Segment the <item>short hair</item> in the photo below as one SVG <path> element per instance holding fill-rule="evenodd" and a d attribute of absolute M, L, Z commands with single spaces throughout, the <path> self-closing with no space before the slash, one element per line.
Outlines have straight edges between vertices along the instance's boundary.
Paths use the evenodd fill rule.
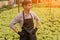
<path fill-rule="evenodd" d="M 22 5 L 22 6 L 25 5 L 33 3 L 32 2 L 32 0 L 23 0 Z"/>

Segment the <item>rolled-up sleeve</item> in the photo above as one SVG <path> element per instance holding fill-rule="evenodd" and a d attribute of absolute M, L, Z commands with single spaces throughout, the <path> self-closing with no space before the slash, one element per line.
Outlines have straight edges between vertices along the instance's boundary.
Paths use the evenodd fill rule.
<path fill-rule="evenodd" d="M 14 25 L 19 22 L 19 14 L 9 23 L 11 24 L 9 24 L 11 28 L 12 28 L 16 27 Z"/>

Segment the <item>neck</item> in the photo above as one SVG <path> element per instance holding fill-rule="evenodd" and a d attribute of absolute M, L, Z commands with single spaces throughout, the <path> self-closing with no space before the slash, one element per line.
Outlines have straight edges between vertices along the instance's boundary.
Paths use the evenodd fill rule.
<path fill-rule="evenodd" d="M 29 14 L 29 11 L 25 10 L 24 9 L 24 13 Z"/>

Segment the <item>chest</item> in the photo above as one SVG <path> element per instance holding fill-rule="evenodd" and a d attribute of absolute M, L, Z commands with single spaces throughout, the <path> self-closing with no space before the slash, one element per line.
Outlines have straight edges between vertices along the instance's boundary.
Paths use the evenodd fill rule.
<path fill-rule="evenodd" d="M 20 19 L 21 23 L 24 19 L 28 19 L 28 20 L 32 18 L 34 21 L 34 17 L 31 13 L 31 15 L 24 15 L 23 17 L 23 13 L 20 17 Z"/>
<path fill-rule="evenodd" d="M 22 18 L 27 19 L 31 19 L 32 17 L 32 15 L 28 14 L 30 15 L 26 14 L 22 16 L 24 17 Z"/>

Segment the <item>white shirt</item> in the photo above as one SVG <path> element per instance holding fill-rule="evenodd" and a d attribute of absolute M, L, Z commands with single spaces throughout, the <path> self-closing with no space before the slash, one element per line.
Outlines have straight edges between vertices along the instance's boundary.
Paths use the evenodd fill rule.
<path fill-rule="evenodd" d="M 19 24 L 22 27 L 23 26 L 23 11 L 17 14 L 16 17 L 10 22 L 10 26 L 12 28 L 16 27 L 14 26 L 16 23 L 19 23 Z M 34 12 L 30 11 L 30 14 L 28 15 L 26 13 L 24 13 L 24 17 L 25 17 L 25 19 L 28 19 L 31 18 L 31 15 L 32 15 L 33 18 L 33 20 L 36 20 L 37 23 L 40 24 L 40 20 L 39 17 Z M 30 14 L 32 14 L 30 15 Z"/>

